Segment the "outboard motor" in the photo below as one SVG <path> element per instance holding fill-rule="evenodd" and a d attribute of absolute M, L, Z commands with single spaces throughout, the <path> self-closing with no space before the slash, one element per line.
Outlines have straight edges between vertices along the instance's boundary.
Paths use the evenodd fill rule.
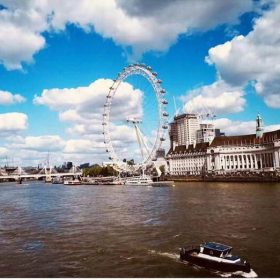
<path fill-rule="evenodd" d="M 183 260 L 185 255 L 185 248 L 180 248 L 180 260 Z"/>
<path fill-rule="evenodd" d="M 249 263 L 245 261 L 245 270 L 244 271 L 248 273 L 252 270 L 251 269 L 250 263 Z"/>

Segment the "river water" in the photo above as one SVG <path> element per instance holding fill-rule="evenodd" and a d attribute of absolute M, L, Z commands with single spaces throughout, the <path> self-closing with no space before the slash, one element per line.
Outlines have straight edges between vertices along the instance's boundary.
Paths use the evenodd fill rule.
<path fill-rule="evenodd" d="M 204 241 L 215 241 L 233 246 L 235 253 L 248 260 L 259 277 L 280 277 L 280 184 L 266 183 L 177 183 L 175 187 L 92 186 L 70 186 L 46 184 L 34 182 L 20 185 L 10 183 L 0 185 L 0 277 L 208 277 L 217 277 L 217 275 L 204 269 L 178 262 L 179 247 L 199 244 Z"/>

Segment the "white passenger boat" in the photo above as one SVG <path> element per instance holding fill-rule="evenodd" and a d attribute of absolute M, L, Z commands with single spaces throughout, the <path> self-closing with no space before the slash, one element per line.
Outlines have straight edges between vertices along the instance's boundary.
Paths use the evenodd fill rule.
<path fill-rule="evenodd" d="M 64 181 L 64 185 L 81 185 L 81 181 L 78 179 L 74 179 L 72 180 L 66 180 Z"/>
<path fill-rule="evenodd" d="M 122 180 L 115 180 L 109 183 L 106 184 L 110 185 L 124 185 L 124 181 Z"/>
<path fill-rule="evenodd" d="M 140 175 L 142 176 L 136 176 L 127 178 L 125 181 L 125 185 L 129 185 L 142 186 L 151 186 L 153 183 L 153 181 L 150 176 L 144 175 Z"/>

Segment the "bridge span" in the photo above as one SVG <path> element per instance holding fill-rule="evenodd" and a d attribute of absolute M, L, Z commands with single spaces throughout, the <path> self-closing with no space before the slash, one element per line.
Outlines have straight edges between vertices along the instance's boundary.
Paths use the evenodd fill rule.
<path fill-rule="evenodd" d="M 48 178 L 58 177 L 62 177 L 81 176 L 82 174 L 82 172 L 71 172 L 69 173 L 57 173 L 43 174 L 37 173 L 39 174 L 14 174 L 4 175 L 0 175 L 0 180 L 2 179 L 6 180 L 11 179 L 17 180 L 15 181 L 22 179 L 36 179 L 49 177 Z"/>

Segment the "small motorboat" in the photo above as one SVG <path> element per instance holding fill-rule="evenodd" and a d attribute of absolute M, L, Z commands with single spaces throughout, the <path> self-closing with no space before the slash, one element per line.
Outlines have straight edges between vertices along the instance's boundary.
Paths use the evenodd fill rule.
<path fill-rule="evenodd" d="M 214 242 L 207 242 L 197 247 L 187 248 L 180 248 L 180 259 L 183 261 L 187 261 L 192 264 L 193 264 L 210 269 L 223 272 L 233 272 L 242 271 L 248 273 L 251 271 L 251 266 L 247 261 L 243 260 L 238 256 L 231 255 L 232 247 L 218 243 Z"/>

